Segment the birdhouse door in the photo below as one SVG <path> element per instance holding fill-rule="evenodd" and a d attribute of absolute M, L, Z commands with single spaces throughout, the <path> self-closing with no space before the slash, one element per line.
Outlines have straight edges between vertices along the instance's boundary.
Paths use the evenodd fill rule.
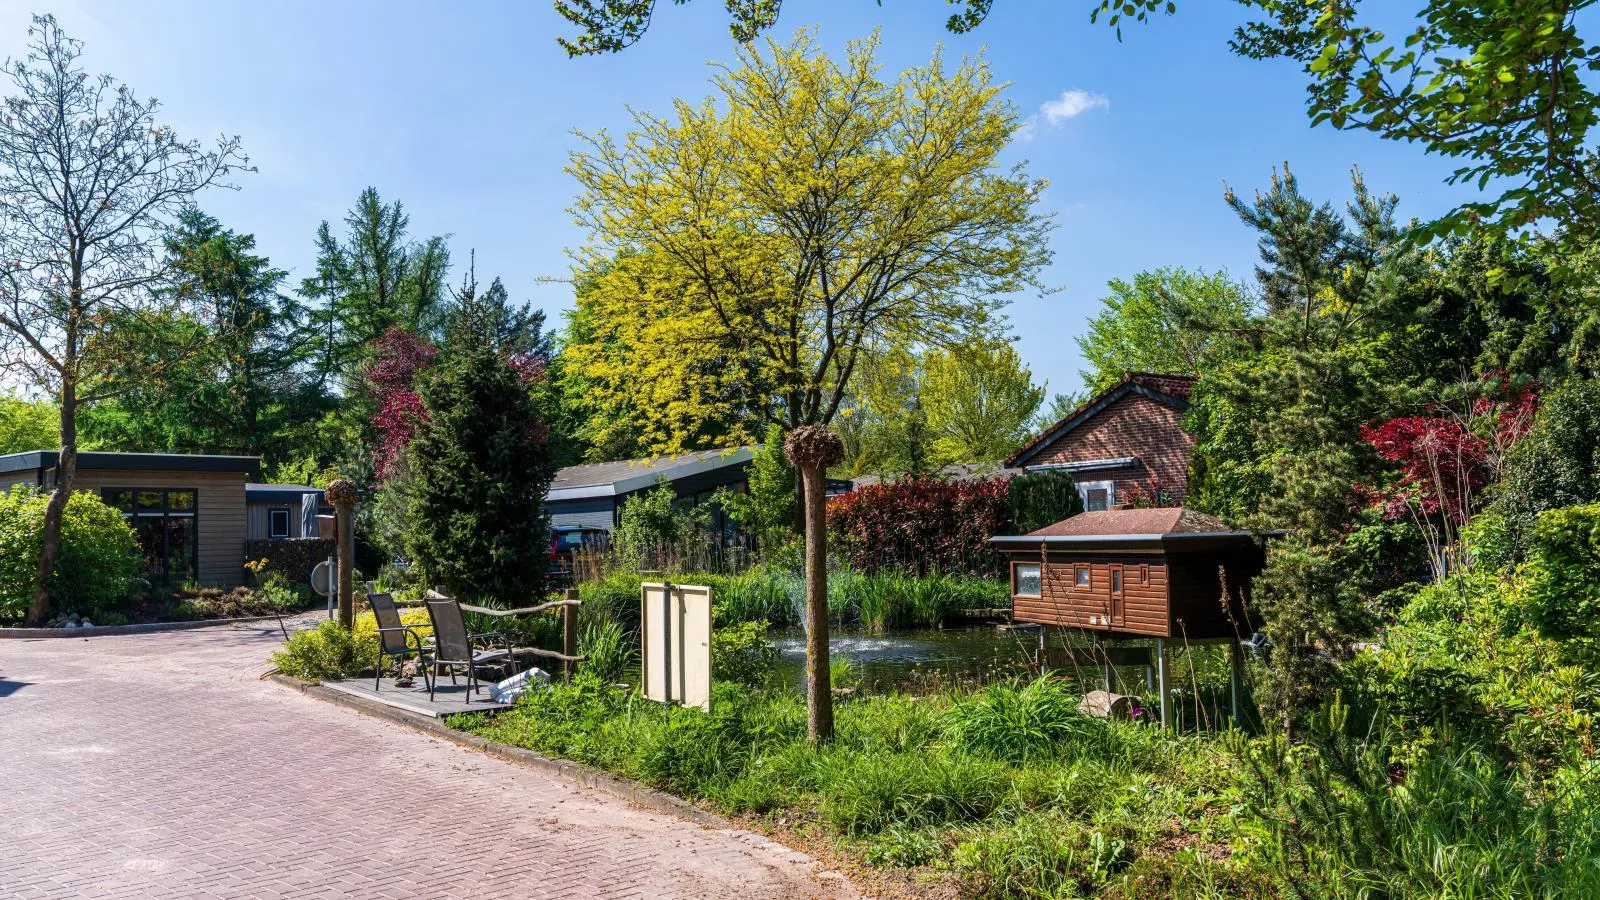
<path fill-rule="evenodd" d="M 1125 626 L 1124 577 L 1123 565 L 1119 563 L 1113 563 L 1108 566 L 1109 571 L 1108 584 L 1109 591 L 1108 612 L 1110 623 L 1113 627 Z"/>

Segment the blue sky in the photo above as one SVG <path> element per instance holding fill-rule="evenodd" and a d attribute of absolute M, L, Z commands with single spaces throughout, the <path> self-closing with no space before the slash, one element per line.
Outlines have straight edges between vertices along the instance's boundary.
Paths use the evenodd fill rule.
<path fill-rule="evenodd" d="M 313 232 L 322 219 L 339 220 L 365 185 L 404 202 L 417 237 L 445 232 L 460 264 L 474 248 L 480 277 L 502 275 L 512 295 L 547 310 L 554 322 L 571 301 L 565 285 L 535 283 L 540 276 L 567 274 L 565 250 L 583 238 L 566 211 L 575 187 L 562 169 L 576 129 L 625 128 L 628 107 L 665 112 L 673 98 L 708 94 L 706 62 L 734 56 L 720 0 L 664 5 L 643 42 L 619 55 L 570 61 L 553 41 L 566 27 L 545 0 L 427 4 L 402 0 L 246 3 L 178 0 L 74 0 L 60 3 L 0 1 L 0 56 L 22 51 L 30 12 L 54 12 L 70 33 L 86 42 L 85 63 L 163 101 L 165 121 L 186 135 L 240 134 L 259 172 L 240 176 L 238 192 L 212 191 L 200 205 L 234 229 L 256 234 L 260 248 L 297 280 L 313 267 Z M 1451 167 L 1414 147 L 1308 125 L 1300 76 L 1292 65 L 1236 59 L 1225 46 L 1239 10 L 1217 0 L 1186 0 L 1175 17 L 1124 28 L 1124 39 L 1088 22 L 1089 0 L 998 0 L 989 21 L 972 35 L 949 35 L 941 26 L 948 7 L 935 0 L 789 0 L 775 35 L 813 24 L 829 49 L 883 27 L 880 61 L 891 71 L 925 61 L 939 41 L 952 56 L 983 51 L 1021 113 L 1038 117 L 1031 134 L 1007 152 L 1052 183 L 1044 201 L 1059 223 L 1047 282 L 1066 289 L 1046 297 L 1018 296 L 1010 310 L 1021 354 L 1054 392 L 1079 388 L 1076 336 L 1097 309 L 1107 280 L 1166 265 L 1221 269 L 1246 279 L 1256 259 L 1255 238 L 1221 202 L 1224 182 L 1245 194 L 1267 183 L 1272 166 L 1288 161 L 1311 196 L 1344 201 L 1350 165 L 1360 163 L 1372 188 L 1400 194 L 1402 216 L 1431 217 L 1463 199 L 1464 191 L 1442 184 Z M 1040 109 L 1074 91 L 1053 118 Z"/>

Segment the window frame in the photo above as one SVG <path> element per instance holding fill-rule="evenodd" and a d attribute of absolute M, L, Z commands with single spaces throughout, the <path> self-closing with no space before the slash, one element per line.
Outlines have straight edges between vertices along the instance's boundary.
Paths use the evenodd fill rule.
<path fill-rule="evenodd" d="M 267 525 L 268 539 L 287 539 L 291 538 L 292 524 L 291 511 L 288 506 L 282 507 L 272 507 L 267 510 L 268 521 Z M 280 514 L 282 518 L 282 527 L 280 534 L 276 524 Z"/>
<path fill-rule="evenodd" d="M 1080 591 L 1092 591 L 1092 565 L 1087 563 L 1074 564 L 1073 589 Z"/>
<path fill-rule="evenodd" d="M 1044 569 L 1041 563 L 1012 561 L 1011 566 L 1011 585 L 1013 597 L 1020 597 L 1038 599 L 1042 599 L 1042 591 L 1044 580 Z M 1018 571 L 1020 567 L 1032 567 L 1038 571 L 1039 592 L 1035 593 L 1023 593 L 1020 589 Z"/>
<path fill-rule="evenodd" d="M 99 490 L 101 501 L 114 508 L 135 531 L 140 520 L 157 520 L 161 521 L 162 551 L 159 573 L 145 570 L 141 561 L 141 573 L 149 578 L 171 584 L 173 576 L 171 562 L 171 533 L 170 522 L 174 519 L 187 520 L 191 527 L 189 539 L 188 568 L 193 581 L 200 582 L 199 561 L 199 547 L 200 543 L 199 512 L 200 488 L 191 486 L 162 486 L 144 485 L 136 486 L 123 484 L 102 486 Z M 145 492 L 161 492 L 162 502 L 160 511 L 140 511 L 138 494 Z M 182 508 L 174 508 L 169 497 L 174 493 L 185 493 L 191 495 L 192 505 Z M 124 492 L 131 494 L 131 506 L 126 509 L 109 501 L 112 495 Z"/>
<path fill-rule="evenodd" d="M 1085 511 L 1098 511 L 1090 509 L 1089 498 L 1089 492 L 1095 490 L 1104 490 L 1106 498 L 1104 510 L 1111 510 L 1116 504 L 1116 497 L 1115 482 L 1111 479 L 1101 481 L 1086 481 L 1078 482 L 1077 486 L 1080 496 L 1080 500 Z"/>

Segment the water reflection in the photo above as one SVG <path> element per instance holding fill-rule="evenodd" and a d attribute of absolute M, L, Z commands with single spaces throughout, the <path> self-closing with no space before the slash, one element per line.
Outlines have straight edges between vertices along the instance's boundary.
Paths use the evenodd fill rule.
<path fill-rule="evenodd" d="M 830 632 L 830 657 L 832 661 L 847 660 L 857 672 L 865 689 L 873 692 L 953 683 L 968 684 L 985 682 L 1022 673 L 1037 646 L 1036 634 L 1001 631 L 990 625 L 974 625 L 968 627 L 918 630 L 879 634 L 836 628 Z M 772 638 L 780 653 L 780 664 L 792 684 L 803 686 L 805 639 L 803 629 L 785 629 L 772 631 Z"/>

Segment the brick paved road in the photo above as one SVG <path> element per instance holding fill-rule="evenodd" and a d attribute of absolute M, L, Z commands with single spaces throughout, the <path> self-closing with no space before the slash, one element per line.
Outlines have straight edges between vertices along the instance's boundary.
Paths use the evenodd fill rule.
<path fill-rule="evenodd" d="M 40 641 L 0 640 L 0 895 L 8 897 L 490 897 L 793 898 L 855 896 L 834 878 L 818 879 L 806 858 L 741 832 L 712 830 L 628 806 L 619 799 L 259 680 L 268 653 L 281 641 L 275 627 L 232 626 L 186 632 Z"/>

